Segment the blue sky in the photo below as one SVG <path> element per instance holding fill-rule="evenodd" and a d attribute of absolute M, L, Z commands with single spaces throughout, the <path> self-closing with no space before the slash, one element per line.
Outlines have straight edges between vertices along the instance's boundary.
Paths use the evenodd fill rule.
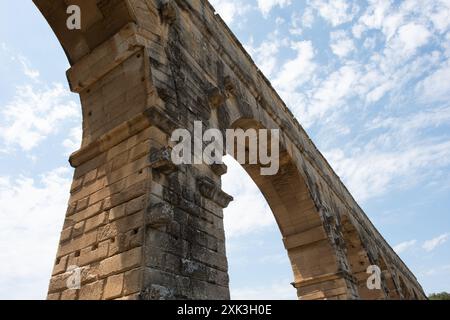
<path fill-rule="evenodd" d="M 450 290 L 450 0 L 373 1 L 329 0 L 301 1 L 279 0 L 213 0 L 213 4 L 233 30 L 380 231 L 417 276 L 427 293 Z M 68 155 L 79 146 L 81 117 L 78 97 L 68 91 L 64 72 L 69 66 L 59 43 L 31 1 L 1 1 L 0 9 L 0 298 L 45 298 L 48 283 L 67 202 L 72 171 L 67 162 Z M 295 298 L 295 292 L 289 284 L 292 280 L 290 266 L 271 212 L 257 188 L 236 163 L 228 160 L 230 169 L 224 181 L 224 188 L 237 199 L 225 212 L 232 298 Z"/>

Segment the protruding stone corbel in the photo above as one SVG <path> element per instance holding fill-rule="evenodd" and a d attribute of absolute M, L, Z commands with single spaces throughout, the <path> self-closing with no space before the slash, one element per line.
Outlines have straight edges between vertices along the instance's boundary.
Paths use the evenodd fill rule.
<path fill-rule="evenodd" d="M 197 180 L 198 188 L 201 195 L 208 199 L 213 201 L 219 205 L 220 207 L 224 208 L 228 207 L 229 203 L 234 200 L 232 196 L 229 195 L 216 186 L 214 182 L 208 178 L 204 177 Z"/>
<path fill-rule="evenodd" d="M 203 178 L 199 178 L 197 181 L 198 188 L 201 195 L 208 199 L 212 200 L 214 197 L 217 190 L 215 184 L 211 179 L 204 177 Z"/>
<path fill-rule="evenodd" d="M 212 170 L 216 175 L 221 176 L 225 175 L 226 174 L 228 169 L 226 165 L 224 164 L 212 164 L 211 167 Z"/>
<path fill-rule="evenodd" d="M 167 134 L 171 135 L 174 130 L 178 127 L 177 123 L 174 121 L 159 109 L 156 107 L 150 107 L 144 111 L 144 114 L 147 118 L 151 125 L 152 125 L 158 128 Z"/>
<path fill-rule="evenodd" d="M 226 96 L 219 87 L 211 87 L 207 92 L 208 100 L 211 107 L 212 108 L 218 108 L 224 104 L 226 100 Z"/>
<path fill-rule="evenodd" d="M 169 225 L 173 221 L 174 217 L 174 208 L 170 205 L 166 203 L 159 203 L 149 207 L 147 210 L 146 220 L 146 224 L 151 227 L 157 228 Z"/>
<path fill-rule="evenodd" d="M 226 208 L 234 199 L 234 198 L 221 190 L 219 190 L 216 194 L 214 201 L 218 204 L 223 208 Z"/>
<path fill-rule="evenodd" d="M 226 92 L 232 95 L 236 96 L 237 92 L 237 88 L 231 76 L 226 76 L 224 79 L 224 88 Z"/>
<path fill-rule="evenodd" d="M 150 167 L 162 173 L 167 175 L 177 171 L 177 166 L 172 162 L 171 158 L 171 154 L 172 150 L 168 147 L 165 147 L 161 149 L 156 151 L 155 151 L 150 154 Z"/>
<path fill-rule="evenodd" d="M 178 15 L 177 8 L 174 0 L 163 0 L 160 6 L 160 12 L 162 21 L 170 25 L 174 23 L 178 18 Z"/>

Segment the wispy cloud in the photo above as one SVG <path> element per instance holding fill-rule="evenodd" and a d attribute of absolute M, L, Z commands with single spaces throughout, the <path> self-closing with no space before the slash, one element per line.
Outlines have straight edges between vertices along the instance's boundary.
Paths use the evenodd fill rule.
<path fill-rule="evenodd" d="M 440 246 L 446 243 L 450 238 L 450 233 L 446 233 L 439 236 L 430 240 L 425 241 L 422 247 L 422 248 L 428 252 L 432 252 L 433 251 Z"/>
<path fill-rule="evenodd" d="M 314 60 L 314 48 L 311 41 L 291 42 L 291 49 L 296 52 L 296 57 L 285 62 L 276 75 L 274 79 L 274 86 L 282 91 L 294 90 L 306 82 L 310 79 L 316 67 Z"/>
<path fill-rule="evenodd" d="M 62 142 L 63 146 L 66 150 L 66 155 L 69 155 L 80 148 L 81 144 L 82 136 L 82 130 L 81 125 L 79 125 L 69 130 L 69 133 L 66 139 Z"/>
<path fill-rule="evenodd" d="M 28 59 L 23 56 L 18 56 L 18 59 L 23 68 L 23 71 L 25 75 L 29 78 L 33 80 L 37 80 L 39 78 L 40 74 L 40 72 L 36 69 L 32 68 Z"/>
<path fill-rule="evenodd" d="M 263 16 L 267 17 L 271 10 L 277 6 L 281 7 L 282 8 L 287 6 L 291 4 L 292 0 L 257 0 L 258 7 L 261 12 Z"/>
<path fill-rule="evenodd" d="M 17 63 L 22 69 L 23 74 L 30 79 L 36 81 L 39 79 L 40 74 L 39 70 L 36 69 L 32 67 L 31 63 L 28 58 L 23 55 L 7 45 L 6 43 L 2 42 L 0 45 L 0 50 L 8 59 L 10 61 L 14 63 Z"/>
<path fill-rule="evenodd" d="M 341 58 L 347 57 L 347 56 L 351 54 L 355 54 L 356 48 L 354 41 L 347 32 L 346 32 L 342 30 L 338 30 L 340 31 L 335 31 L 331 33 L 331 38 L 330 43 L 331 49 L 335 55 L 336 55 Z"/>
<path fill-rule="evenodd" d="M 44 299 L 46 293 L 58 242 L 58 233 L 61 229 L 65 214 L 71 180 L 71 170 L 64 168 L 58 168 L 43 174 L 38 178 L 23 176 L 14 178 L 6 176 L 0 178 L 0 239 L 0 299 Z"/>
<path fill-rule="evenodd" d="M 343 150 L 336 149 L 325 153 L 327 158 L 337 172 L 344 180 L 353 194 L 358 200 L 362 201 L 385 194 L 389 190 L 398 190 L 402 188 L 411 188 L 424 179 L 430 178 L 437 168 L 446 168 L 450 163 L 450 142 L 431 143 L 424 142 L 420 144 L 407 146 L 396 150 L 392 149 L 384 150 L 379 144 L 383 143 L 382 139 L 378 142 L 375 141 L 362 149 L 355 149 L 351 155 L 346 155 Z"/>
<path fill-rule="evenodd" d="M 352 21 L 355 17 L 359 10 L 359 8 L 354 1 L 338 0 L 313 0 L 308 2 L 310 6 L 317 10 L 320 16 L 334 27 L 336 27 L 342 24 Z"/>
<path fill-rule="evenodd" d="M 440 67 L 438 69 L 417 85 L 417 91 L 418 95 L 422 97 L 422 101 L 429 103 L 437 101 L 448 102 L 450 99 L 450 81 L 447 80 L 450 79 L 450 60 L 446 60 L 448 61 Z"/>
<path fill-rule="evenodd" d="M 211 0 L 211 3 L 222 18 L 227 24 L 232 24 L 238 19 L 243 17 L 252 7 L 245 1 L 239 0 Z"/>
<path fill-rule="evenodd" d="M 17 87 L 15 95 L 12 100 L 0 108 L 0 112 L 2 116 L 0 123 L 0 141 L 7 147 L 13 147 L 17 146 L 25 151 L 29 151 L 37 146 L 50 135 L 57 133 L 62 123 L 67 120 L 76 121 L 81 121 L 80 108 L 72 99 L 68 90 L 61 84 L 54 84 L 51 86 L 37 89 L 35 86 L 29 85 L 21 86 Z"/>
<path fill-rule="evenodd" d="M 406 251 L 412 248 L 417 244 L 417 240 L 413 240 L 409 241 L 403 242 L 393 247 L 394 251 L 398 254 L 404 253 Z"/>
<path fill-rule="evenodd" d="M 262 70 L 265 75 L 269 77 L 275 72 L 278 65 L 278 54 L 281 49 L 286 47 L 290 44 L 288 38 L 283 37 L 278 30 L 275 30 L 262 42 L 259 45 L 255 46 L 252 38 L 249 43 L 245 45 L 246 49 L 253 58 L 258 66 Z"/>

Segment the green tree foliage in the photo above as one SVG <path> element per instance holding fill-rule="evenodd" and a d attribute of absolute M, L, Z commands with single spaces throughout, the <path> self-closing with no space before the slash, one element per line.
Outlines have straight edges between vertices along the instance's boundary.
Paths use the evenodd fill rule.
<path fill-rule="evenodd" d="M 429 297 L 430 300 L 450 300 L 450 293 L 444 292 L 440 293 L 431 294 Z"/>

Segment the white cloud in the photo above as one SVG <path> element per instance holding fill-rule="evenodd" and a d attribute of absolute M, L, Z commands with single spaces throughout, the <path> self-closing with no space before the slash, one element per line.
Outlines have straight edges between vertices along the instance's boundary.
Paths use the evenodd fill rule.
<path fill-rule="evenodd" d="M 431 36 L 431 34 L 428 29 L 424 26 L 416 23 L 409 23 L 399 28 L 397 36 L 390 42 L 391 49 L 395 51 L 397 55 L 401 56 L 403 58 L 408 58 L 412 55 L 416 53 L 417 49 L 418 49 L 426 44 Z"/>
<path fill-rule="evenodd" d="M 339 108 L 344 106 L 346 100 L 355 94 L 354 88 L 360 73 L 354 65 L 347 64 L 331 74 L 314 89 L 311 93 L 311 97 L 307 108 L 306 121 L 316 121 L 330 116 L 332 112 L 340 111 Z"/>
<path fill-rule="evenodd" d="M 263 230 L 274 225 L 275 221 L 273 214 L 265 199 L 258 188 L 245 171 L 236 161 L 229 156 L 226 156 L 225 161 L 228 167 L 228 172 L 223 179 L 223 189 L 232 195 L 235 199 L 224 212 L 225 219 L 224 223 L 227 236 L 232 238 Z"/>
<path fill-rule="evenodd" d="M 276 30 L 268 35 L 266 39 L 258 46 L 255 47 L 251 41 L 250 44 L 245 45 L 245 47 L 248 52 L 252 57 L 259 68 L 260 68 L 264 75 L 270 78 L 274 72 L 277 66 L 278 62 L 277 55 L 282 47 L 286 47 L 289 43 L 287 39 L 280 36 L 278 31 Z"/>
<path fill-rule="evenodd" d="M 424 242 L 423 246 L 422 246 L 425 251 L 430 252 L 434 250 L 438 247 L 442 245 L 447 242 L 450 238 L 450 233 L 446 233 L 430 240 Z"/>
<path fill-rule="evenodd" d="M 437 127 L 443 125 L 450 126 L 450 106 L 448 107 L 443 107 L 426 110 L 410 115 L 412 116 L 375 118 L 371 123 L 367 125 L 367 128 L 374 129 L 384 128 L 388 129 L 395 130 L 394 134 L 398 139 L 410 136 L 414 139 L 417 137 L 411 134 L 421 129 Z"/>
<path fill-rule="evenodd" d="M 423 100 L 429 102 L 438 101 L 450 101 L 450 59 L 445 64 L 417 85 L 417 92 L 420 97 L 421 95 Z"/>
<path fill-rule="evenodd" d="M 18 59 L 23 68 L 23 71 L 26 76 L 33 80 L 37 80 L 39 78 L 40 74 L 38 70 L 34 69 L 30 66 L 30 62 L 23 56 L 19 56 Z"/>
<path fill-rule="evenodd" d="M 8 59 L 13 62 L 18 63 L 22 69 L 23 74 L 27 77 L 31 79 L 37 81 L 40 75 L 39 71 L 31 67 L 31 62 L 23 55 L 19 53 L 18 53 L 7 45 L 6 43 L 2 42 L 0 46 L 2 53 L 4 53 L 7 58 Z"/>
<path fill-rule="evenodd" d="M 14 98 L 8 103 L 0 108 L 2 116 L 2 120 L 0 120 L 0 138 L 7 147 L 18 146 L 25 151 L 29 151 L 41 143 L 46 137 L 57 132 L 62 122 L 69 119 L 79 121 L 80 117 L 80 107 L 71 98 L 70 94 L 62 84 L 55 84 L 49 88 L 41 89 L 37 89 L 30 85 L 22 86 L 18 87 Z"/>
<path fill-rule="evenodd" d="M 361 37 L 362 33 L 370 29 L 381 29 L 384 33 L 388 39 L 389 39 L 396 30 L 398 26 L 394 26 L 394 21 L 398 21 L 398 18 L 391 18 L 390 14 L 394 11 L 391 7 L 391 0 L 381 0 L 379 1 L 369 1 L 370 4 L 363 15 L 359 18 L 358 23 L 353 26 L 353 32 L 356 37 Z M 384 23 L 387 23 L 385 28 Z"/>
<path fill-rule="evenodd" d="M 71 129 L 70 130 L 68 136 L 63 142 L 63 146 L 66 150 L 66 155 L 70 155 L 71 154 L 79 149 L 81 145 L 82 135 L 82 130 L 81 126 L 77 126 Z"/>
<path fill-rule="evenodd" d="M 418 29 L 418 26 L 425 27 L 432 27 L 435 32 L 444 33 L 448 28 L 450 24 L 449 20 L 450 14 L 450 3 L 446 0 L 412 0 L 400 2 L 397 6 L 393 1 L 387 0 L 370 0 L 369 4 L 364 13 L 353 27 L 353 32 L 355 36 L 359 38 L 365 32 L 372 29 L 379 30 L 383 33 L 388 42 L 398 33 L 403 33 L 402 37 L 410 46 L 415 40 L 424 41 L 420 38 L 424 35 L 424 30 Z M 418 39 L 411 38 L 411 31 L 418 31 Z"/>
<path fill-rule="evenodd" d="M 298 12 L 294 12 L 291 17 L 291 26 L 289 32 L 293 35 L 301 35 L 303 31 L 303 29 L 308 29 L 312 27 L 315 20 L 315 17 L 313 9 L 311 7 L 307 7 L 302 14 Z"/>
<path fill-rule="evenodd" d="M 42 175 L 37 179 L 26 177 L 13 178 L 0 176 L 0 299 L 41 299 L 45 298 L 57 248 L 59 234 L 65 215 L 71 180 L 71 170 L 64 168 L 58 168 Z"/>
<path fill-rule="evenodd" d="M 350 37 L 348 33 L 342 30 L 340 30 L 331 33 L 331 37 L 330 46 L 334 54 L 340 58 L 344 58 L 352 53 L 355 53 L 356 49 L 353 39 Z"/>
<path fill-rule="evenodd" d="M 291 48 L 296 51 L 296 57 L 284 63 L 280 70 L 275 77 L 274 82 L 275 87 L 283 91 L 289 91 L 294 90 L 310 79 L 316 67 L 314 60 L 314 49 L 311 41 L 300 41 L 291 43 Z"/>
<path fill-rule="evenodd" d="M 443 33 L 447 31 L 449 29 L 450 25 L 450 2 L 447 0 L 439 0 L 434 3 L 435 6 L 431 14 L 430 13 L 430 18 L 432 22 L 434 27 L 439 33 Z"/>
<path fill-rule="evenodd" d="M 291 4 L 291 0 L 257 0 L 259 10 L 260 10 L 263 15 L 263 16 L 267 17 L 270 12 L 274 7 L 278 6 L 282 8 L 287 6 Z"/>
<path fill-rule="evenodd" d="M 283 280 L 268 285 L 264 285 L 255 287 L 251 287 L 231 288 L 231 298 L 234 300 L 297 300 L 296 291 L 297 290 L 290 285 L 291 281 L 287 280 Z"/>
<path fill-rule="evenodd" d="M 335 27 L 353 20 L 359 10 L 358 6 L 354 3 L 349 1 L 343 0 L 313 0 L 309 1 L 309 5 L 319 12 L 321 17 L 324 19 L 334 27 Z"/>
<path fill-rule="evenodd" d="M 311 28 L 313 25 L 315 18 L 314 12 L 311 7 L 307 7 L 304 12 L 302 16 L 302 25 L 306 28 Z"/>
<path fill-rule="evenodd" d="M 410 144 L 402 145 L 402 141 L 398 142 L 397 148 L 387 148 L 383 145 L 391 143 L 389 139 L 393 137 L 391 134 L 387 136 L 381 136 L 376 140 L 371 141 L 363 148 L 354 148 L 349 155 L 339 149 L 335 149 L 324 153 L 327 159 L 338 174 L 342 177 L 352 194 L 357 200 L 362 201 L 385 194 L 390 190 L 401 188 L 408 188 L 416 184 L 423 179 L 431 180 L 435 171 L 440 168 L 450 165 L 450 142 L 446 141 L 440 143 L 427 141 L 423 141 L 419 144 Z"/>
<path fill-rule="evenodd" d="M 234 23 L 236 18 L 241 17 L 247 13 L 250 7 L 245 1 L 237 0 L 211 0 L 211 3 L 219 14 L 228 25 Z"/>
<path fill-rule="evenodd" d="M 403 242 L 393 247 L 394 251 L 398 254 L 400 254 L 415 246 L 417 242 L 417 240 L 413 240 L 409 241 Z"/>

